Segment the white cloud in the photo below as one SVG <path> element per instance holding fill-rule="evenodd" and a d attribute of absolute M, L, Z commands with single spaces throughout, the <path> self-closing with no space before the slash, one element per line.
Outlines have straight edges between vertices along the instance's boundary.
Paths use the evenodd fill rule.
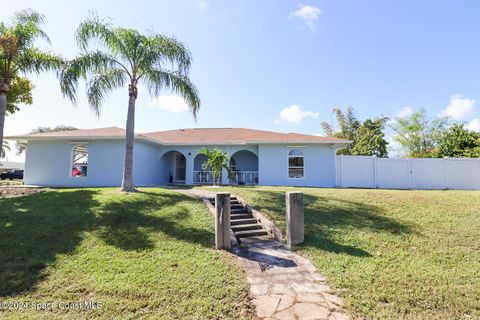
<path fill-rule="evenodd" d="M 292 18 L 296 18 L 302 20 L 311 30 L 315 30 L 316 26 L 316 21 L 318 20 L 320 13 L 321 15 L 321 11 L 319 8 L 308 5 L 299 5 L 297 9 L 291 12 L 290 13 L 289 17 Z"/>
<path fill-rule="evenodd" d="M 480 118 L 475 118 L 473 119 L 467 123 L 466 128 L 473 131 L 478 132 L 480 132 Z"/>
<path fill-rule="evenodd" d="M 179 113 L 184 112 L 189 110 L 189 108 L 187 104 L 184 100 L 183 98 L 177 96 L 171 95 L 169 96 L 158 96 L 157 98 L 153 98 L 150 104 L 150 105 L 158 107 L 163 110 L 164 110 L 175 113 Z"/>
<path fill-rule="evenodd" d="M 210 2 L 206 0 L 201 0 L 197 1 L 197 5 L 201 8 L 200 9 L 204 10 L 208 8 L 210 6 Z"/>
<path fill-rule="evenodd" d="M 277 120 L 274 122 L 279 123 L 285 122 L 289 123 L 298 124 L 302 122 L 304 118 L 308 118 L 309 117 L 314 118 L 318 118 L 319 114 L 318 112 L 304 111 L 297 105 L 292 105 L 282 109 L 279 115 Z"/>
<path fill-rule="evenodd" d="M 445 109 L 441 111 L 439 115 L 443 117 L 448 116 L 455 120 L 464 120 L 475 116 L 476 111 L 475 110 L 475 103 L 476 103 L 475 99 L 471 99 L 464 97 L 461 95 L 455 95 L 451 96 L 449 105 Z"/>
<path fill-rule="evenodd" d="M 407 117 L 413 114 L 414 112 L 414 111 L 411 107 L 407 106 L 398 111 L 395 115 L 395 117 L 397 117 L 402 118 Z"/>
<path fill-rule="evenodd" d="M 399 157 L 401 154 L 401 148 L 402 150 L 400 143 L 394 140 L 394 136 L 389 136 L 391 137 L 387 137 L 386 140 L 388 143 L 387 148 L 389 157 Z"/>

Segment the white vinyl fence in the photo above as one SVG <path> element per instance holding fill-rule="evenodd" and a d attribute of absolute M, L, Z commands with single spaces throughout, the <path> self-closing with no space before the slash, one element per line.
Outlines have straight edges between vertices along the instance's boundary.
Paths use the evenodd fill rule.
<path fill-rule="evenodd" d="M 440 159 L 430 158 L 426 159 L 416 158 L 382 158 L 363 156 L 342 156 L 336 156 L 336 185 L 339 187 L 345 187 L 399 189 L 471 189 L 480 190 L 480 158 L 466 159 L 468 158 L 448 158 Z"/>

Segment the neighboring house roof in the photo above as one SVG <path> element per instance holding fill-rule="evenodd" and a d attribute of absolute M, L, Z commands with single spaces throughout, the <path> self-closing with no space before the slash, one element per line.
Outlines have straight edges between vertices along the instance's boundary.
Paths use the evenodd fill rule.
<path fill-rule="evenodd" d="M 292 133 L 280 133 L 268 131 L 240 128 L 196 128 L 192 129 L 179 129 L 175 130 L 161 131 L 135 135 L 136 139 L 140 139 L 167 145 L 214 145 L 237 144 L 272 143 L 331 143 L 338 144 L 349 143 L 352 141 L 334 138 Z M 87 129 L 83 129 L 68 131 L 62 131 L 43 133 L 39 133 L 5 137 L 5 139 L 12 140 L 33 140 L 98 139 L 124 139 L 125 135 L 125 130 L 117 127 L 108 127 L 110 128 Z"/>
<path fill-rule="evenodd" d="M 23 170 L 25 164 L 22 162 L 16 162 L 0 161 L 0 170 L 3 169 L 19 169 Z"/>

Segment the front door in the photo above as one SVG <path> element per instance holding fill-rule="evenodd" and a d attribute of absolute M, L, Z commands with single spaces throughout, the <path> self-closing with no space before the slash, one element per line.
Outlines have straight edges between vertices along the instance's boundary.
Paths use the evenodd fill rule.
<path fill-rule="evenodd" d="M 175 180 L 179 182 L 184 182 L 186 178 L 186 158 L 180 153 L 176 153 L 176 165 L 175 176 Z"/>

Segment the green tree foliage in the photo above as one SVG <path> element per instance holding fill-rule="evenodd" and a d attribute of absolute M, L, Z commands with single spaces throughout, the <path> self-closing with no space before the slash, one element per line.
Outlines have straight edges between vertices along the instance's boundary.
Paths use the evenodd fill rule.
<path fill-rule="evenodd" d="M 48 52 L 36 48 L 37 40 L 41 39 L 49 41 L 48 37 L 41 27 L 44 21 L 44 17 L 33 10 L 28 9 L 15 13 L 9 23 L 0 22 L 0 145 L 2 144 L 5 118 L 7 112 L 12 113 L 18 110 L 18 103 L 31 103 L 31 83 L 20 75 L 31 73 L 38 74 L 45 71 L 57 71 L 63 66 L 63 60 L 59 57 Z"/>
<path fill-rule="evenodd" d="M 335 116 L 339 129 L 335 130 L 332 125 L 325 122 L 320 123 L 324 132 L 329 136 L 337 138 L 350 140 L 353 142 L 345 147 L 345 148 L 337 150 L 337 154 L 350 155 L 366 155 L 371 156 L 375 155 L 381 157 L 387 157 L 387 152 L 386 147 L 388 143 L 384 138 L 384 134 L 383 132 L 387 118 L 383 117 L 379 117 L 373 120 L 367 119 L 362 124 L 357 117 L 352 107 L 347 107 L 344 112 L 338 108 L 333 109 L 333 113 Z"/>
<path fill-rule="evenodd" d="M 205 155 L 207 159 L 202 166 L 203 170 L 211 171 L 214 178 L 214 186 L 221 181 L 220 178 L 222 173 L 222 169 L 226 169 L 230 177 L 232 172 L 230 165 L 230 158 L 229 154 L 217 148 L 210 150 L 203 147 L 198 153 Z"/>
<path fill-rule="evenodd" d="M 16 112 L 20 109 L 20 104 L 30 105 L 33 103 L 33 99 L 32 94 L 33 86 L 30 80 L 23 77 L 18 76 L 13 79 L 11 84 L 10 89 L 7 95 L 7 101 L 6 114 L 12 114 Z"/>
<path fill-rule="evenodd" d="M 480 134 L 464 128 L 464 125 L 459 123 L 455 123 L 440 137 L 436 152 L 436 157 L 464 157 L 468 158 L 473 157 L 480 157 Z"/>
<path fill-rule="evenodd" d="M 338 108 L 333 108 L 333 113 L 336 119 L 339 129 L 335 130 L 333 126 L 325 122 L 320 123 L 323 130 L 328 136 L 343 139 L 354 141 L 357 131 L 361 125 L 360 121 L 358 120 L 353 108 L 349 106 L 344 112 Z M 351 150 L 353 147 L 353 143 L 348 145 L 343 149 L 338 150 L 336 154 L 343 154 L 347 155 L 351 154 Z"/>
<path fill-rule="evenodd" d="M 77 130 L 77 128 L 71 126 L 59 125 L 60 126 L 52 127 L 39 127 L 31 131 L 30 134 L 41 133 L 55 132 L 62 131 L 68 131 Z M 25 142 L 17 142 L 16 145 L 16 151 L 17 155 L 21 155 L 25 150 L 27 146 Z"/>
<path fill-rule="evenodd" d="M 383 117 L 379 117 L 373 120 L 369 119 L 365 120 L 355 133 L 354 144 L 351 150 L 351 154 L 354 155 L 375 156 L 380 157 L 387 157 L 388 154 L 387 149 L 388 142 L 384 138 L 385 135 L 383 131 L 385 126 L 386 121 L 388 121 L 388 118 Z"/>
<path fill-rule="evenodd" d="M 3 158 L 7 157 L 6 156 L 7 151 L 10 151 L 10 147 L 7 141 L 3 141 L 1 145 L 0 146 L 0 159 Z"/>
<path fill-rule="evenodd" d="M 75 103 L 77 97 L 76 93 L 79 80 L 85 79 L 87 87 L 87 98 L 92 109 L 99 115 L 101 106 L 108 93 L 119 88 L 123 88 L 128 84 L 128 107 L 126 127 L 125 158 L 121 191 L 131 192 L 135 190 L 133 183 L 133 158 L 135 115 L 136 101 L 138 94 L 138 85 L 141 81 L 149 90 L 150 96 L 158 96 L 163 89 L 168 89 L 178 94 L 185 99 L 195 117 L 200 107 L 200 101 L 197 90 L 189 78 L 189 74 L 192 58 L 190 53 L 186 46 L 175 38 L 156 33 L 141 34 L 136 30 L 112 26 L 109 22 L 94 15 L 80 23 L 75 36 L 82 53 L 67 64 L 61 75 L 61 83 L 62 93 Z"/>
<path fill-rule="evenodd" d="M 395 118 L 394 122 L 391 126 L 395 133 L 393 139 L 400 144 L 404 156 L 410 157 L 421 158 L 434 157 L 436 152 L 437 143 L 449 127 L 452 124 L 448 118 L 436 118 L 432 120 L 428 118 L 424 109 L 414 113 L 407 117 L 401 118 Z"/>

